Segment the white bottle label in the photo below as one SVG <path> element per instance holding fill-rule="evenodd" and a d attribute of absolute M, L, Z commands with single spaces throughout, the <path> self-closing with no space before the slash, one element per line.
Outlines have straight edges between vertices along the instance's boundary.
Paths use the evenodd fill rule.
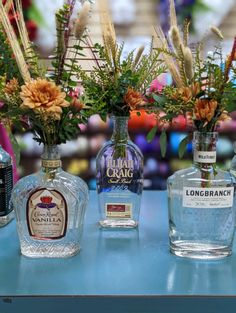
<path fill-rule="evenodd" d="M 182 202 L 183 207 L 198 208 L 223 208 L 232 207 L 233 205 L 234 191 L 234 187 L 214 188 L 202 188 L 188 187 L 184 187 L 183 190 L 183 204 Z"/>
<path fill-rule="evenodd" d="M 105 213 L 107 218 L 118 219 L 128 219 L 132 218 L 132 204 L 130 203 L 106 203 L 106 209 L 105 207 L 106 212 Z"/>
<path fill-rule="evenodd" d="M 27 220 L 28 228 L 30 236 L 36 238 L 34 239 L 43 240 L 48 239 L 52 240 L 59 239 L 65 236 L 66 232 L 68 215 L 67 209 L 67 205 L 65 199 L 61 193 L 56 190 L 41 188 L 43 189 L 38 189 L 32 193 L 27 202 Z"/>
<path fill-rule="evenodd" d="M 194 150 L 194 162 L 203 163 L 216 163 L 216 151 L 200 151 Z"/>

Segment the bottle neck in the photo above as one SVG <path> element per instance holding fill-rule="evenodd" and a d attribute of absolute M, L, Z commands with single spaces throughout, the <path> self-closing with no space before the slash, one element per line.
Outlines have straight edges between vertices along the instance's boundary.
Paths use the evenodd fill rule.
<path fill-rule="evenodd" d="M 203 167 L 212 167 L 216 162 L 216 146 L 217 142 L 218 134 L 217 132 L 208 132 L 204 133 L 200 132 L 195 132 L 194 135 L 193 147 L 194 163 L 195 165 Z"/>
<path fill-rule="evenodd" d="M 47 172 L 51 170 L 54 171 L 59 168 L 61 167 L 61 160 L 59 151 L 59 147 L 56 145 L 48 146 L 50 145 L 46 145 L 45 144 L 44 149 L 41 159 L 42 159 L 42 170 Z"/>
<path fill-rule="evenodd" d="M 119 143 L 126 143 L 129 139 L 128 127 L 128 123 L 129 117 L 114 117 L 112 118 L 113 122 L 113 132 L 111 140 L 114 142 Z"/>

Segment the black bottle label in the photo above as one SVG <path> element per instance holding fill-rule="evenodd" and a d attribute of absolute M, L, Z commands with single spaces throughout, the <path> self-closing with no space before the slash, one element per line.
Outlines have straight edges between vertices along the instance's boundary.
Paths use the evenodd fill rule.
<path fill-rule="evenodd" d="M 10 165 L 4 168 L 0 168 L 0 216 L 4 216 L 10 213 L 12 210 L 9 206 L 10 199 L 13 186 L 13 170 L 12 165 Z"/>

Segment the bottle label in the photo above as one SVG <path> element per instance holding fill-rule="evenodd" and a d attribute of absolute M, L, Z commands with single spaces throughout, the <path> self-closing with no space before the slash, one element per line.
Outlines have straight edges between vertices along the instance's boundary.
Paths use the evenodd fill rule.
<path fill-rule="evenodd" d="M 194 150 L 194 162 L 201 163 L 216 163 L 216 151 L 202 151 Z"/>
<path fill-rule="evenodd" d="M 214 188 L 200 188 L 188 187 L 184 187 L 183 190 L 183 204 L 182 202 L 183 207 L 198 208 L 225 208 L 232 207 L 233 205 L 234 191 L 234 187 Z"/>
<path fill-rule="evenodd" d="M 107 160 L 107 166 L 106 175 L 108 179 L 108 183 L 113 184 L 131 184 L 133 179 L 134 173 L 134 164 L 133 160 L 121 159 L 112 159 L 112 158 Z"/>
<path fill-rule="evenodd" d="M 67 208 L 67 204 L 65 199 L 63 195 L 56 190 L 43 188 L 42 189 L 38 189 L 31 194 L 27 202 L 27 220 L 28 228 L 30 236 L 40 240 L 50 239 L 51 240 L 59 239 L 64 237 L 66 233 L 68 215 Z"/>
<path fill-rule="evenodd" d="M 4 168 L 0 168 L 0 216 L 4 216 L 9 214 L 12 210 L 13 209 L 9 207 L 10 199 L 13 186 L 13 170 L 12 165 L 10 165 Z"/>
<path fill-rule="evenodd" d="M 130 203 L 107 203 L 106 206 L 106 211 L 105 213 L 107 218 L 120 219 L 128 219 L 132 218 L 132 204 Z"/>

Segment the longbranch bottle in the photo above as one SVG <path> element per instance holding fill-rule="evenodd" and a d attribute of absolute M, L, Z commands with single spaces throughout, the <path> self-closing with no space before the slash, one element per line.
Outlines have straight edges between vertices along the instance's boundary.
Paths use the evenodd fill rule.
<path fill-rule="evenodd" d="M 216 168 L 216 151 L 217 133 L 206 133 L 194 132 L 194 164 L 190 168 L 178 171 L 168 179 L 169 228 L 170 251 L 177 256 L 204 259 L 214 259 L 226 257 L 232 253 L 232 245 L 234 233 L 235 213 L 233 208 L 234 198 L 234 185 L 235 179 L 230 173 Z"/>

